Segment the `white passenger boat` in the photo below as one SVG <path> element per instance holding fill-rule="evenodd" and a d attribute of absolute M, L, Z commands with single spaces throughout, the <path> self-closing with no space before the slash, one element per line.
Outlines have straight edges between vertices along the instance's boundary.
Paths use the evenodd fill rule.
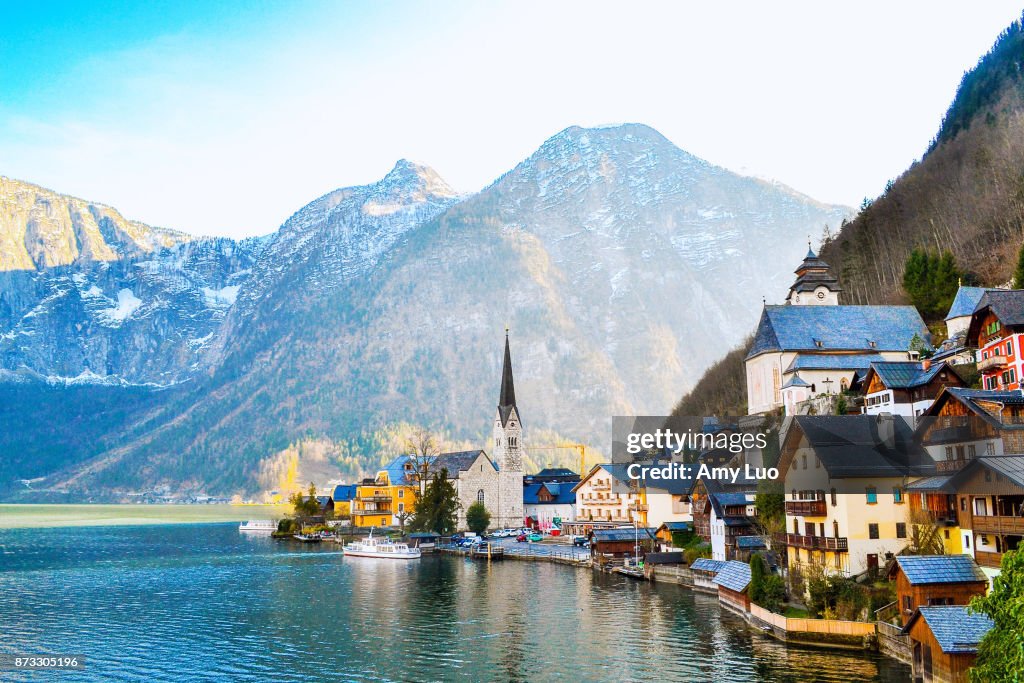
<path fill-rule="evenodd" d="M 344 554 L 352 556 L 397 559 L 419 559 L 422 551 L 416 547 L 411 548 L 405 543 L 396 543 L 386 538 L 374 537 L 371 529 L 370 536 L 360 541 L 353 541 L 343 547 Z"/>
<path fill-rule="evenodd" d="M 262 520 L 248 520 L 240 523 L 238 530 L 242 532 L 272 533 L 277 530 L 277 524 L 272 520 L 260 519 Z"/>

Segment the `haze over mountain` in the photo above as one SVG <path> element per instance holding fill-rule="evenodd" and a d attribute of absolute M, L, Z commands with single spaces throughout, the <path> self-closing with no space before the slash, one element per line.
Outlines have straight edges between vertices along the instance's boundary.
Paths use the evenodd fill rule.
<path fill-rule="evenodd" d="M 780 297 L 809 235 L 850 215 L 844 207 L 824 205 L 781 185 L 737 175 L 682 151 L 648 126 L 631 124 L 594 129 L 569 128 L 548 139 L 535 153 L 476 195 L 459 196 L 430 168 L 403 160 L 380 182 L 332 191 L 298 211 L 272 236 L 242 243 L 187 238 L 132 223 L 143 237 L 127 246 L 112 218 L 102 236 L 111 258 L 3 258 L 0 269 L 21 268 L 0 293 L 0 350 L 7 391 L 36 407 L 0 408 L 0 419 L 18 427 L 0 436 L 0 447 L 15 455 L 0 472 L 5 481 L 47 477 L 35 487 L 110 494 L 159 486 L 216 493 L 252 492 L 269 484 L 262 476 L 282 449 L 303 438 L 323 439 L 343 473 L 367 472 L 386 457 L 375 434 L 400 422 L 422 424 L 483 445 L 496 401 L 504 328 L 510 326 L 519 401 L 527 431 L 604 445 L 612 414 L 663 413 L 718 355 L 756 322 L 761 296 Z M 117 384 L 176 384 L 167 390 L 84 386 L 39 388 L 23 379 L 38 376 Z M 4 194 L 0 244 L 29 243 L 33 220 L 12 220 Z M 81 417 L 82 430 L 27 427 L 48 423 L 56 407 Z M 102 389 L 103 413 L 90 417 L 88 405 Z M 50 206 L 80 201 L 48 196 Z M 128 411 L 119 397 L 132 397 Z"/>

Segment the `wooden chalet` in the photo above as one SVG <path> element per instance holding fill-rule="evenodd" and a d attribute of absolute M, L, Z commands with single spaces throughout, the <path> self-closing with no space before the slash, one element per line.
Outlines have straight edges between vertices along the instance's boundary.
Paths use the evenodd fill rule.
<path fill-rule="evenodd" d="M 971 612 L 963 605 L 923 606 L 918 608 L 908 620 L 902 631 L 903 635 L 909 636 L 912 659 L 912 673 L 914 681 L 952 683 L 966 683 L 969 679 L 969 670 L 976 659 L 979 644 L 987 632 L 993 627 L 993 623 L 987 616 Z"/>
<path fill-rule="evenodd" d="M 897 604 L 902 624 L 906 624 L 920 606 L 967 605 L 974 596 L 985 596 L 989 585 L 988 579 L 972 558 L 967 555 L 948 555 L 914 556 L 897 556 L 888 577 L 896 583 Z"/>

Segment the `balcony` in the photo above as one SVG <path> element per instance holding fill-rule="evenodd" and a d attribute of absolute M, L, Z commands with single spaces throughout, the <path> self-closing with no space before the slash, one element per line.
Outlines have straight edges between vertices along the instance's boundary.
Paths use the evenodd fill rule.
<path fill-rule="evenodd" d="M 785 502 L 785 514 L 792 516 L 817 517 L 826 517 L 826 501 L 823 499 L 815 500 L 797 500 Z"/>
<path fill-rule="evenodd" d="M 848 552 L 848 539 L 844 537 L 834 538 L 793 534 L 785 534 L 785 541 L 786 545 L 793 547 L 817 550 L 828 550 L 840 552 Z"/>
<path fill-rule="evenodd" d="M 989 533 L 1000 535 L 1024 535 L 1024 517 L 1002 516 L 986 515 L 988 516 L 976 515 L 972 518 L 973 530 L 978 533 L 988 534 Z"/>
<path fill-rule="evenodd" d="M 995 552 L 975 551 L 975 560 L 980 566 L 992 568 L 1001 568 L 1002 553 Z"/>
<path fill-rule="evenodd" d="M 1008 358 L 1004 355 L 996 354 L 983 359 L 979 360 L 977 364 L 977 368 L 979 372 L 1005 367 Z"/>
<path fill-rule="evenodd" d="M 598 481 L 592 482 L 590 488 L 593 490 L 598 490 L 602 491 L 606 490 L 610 490 L 611 486 L 610 482 Z"/>
<path fill-rule="evenodd" d="M 631 505 L 629 509 L 636 512 L 648 512 L 648 505 L 644 504 L 635 504 Z"/>
<path fill-rule="evenodd" d="M 941 460 L 936 462 L 936 471 L 946 473 L 958 471 L 964 467 L 971 460 L 963 459 L 955 459 L 951 460 Z"/>
<path fill-rule="evenodd" d="M 360 502 L 389 502 L 392 500 L 392 496 L 388 495 L 375 495 L 371 496 L 364 496 L 356 499 Z"/>

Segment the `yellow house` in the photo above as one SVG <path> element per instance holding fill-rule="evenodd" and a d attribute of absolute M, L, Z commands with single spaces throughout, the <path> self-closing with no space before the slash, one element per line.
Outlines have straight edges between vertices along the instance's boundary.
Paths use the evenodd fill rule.
<path fill-rule="evenodd" d="M 817 565 L 827 572 L 853 576 L 877 569 L 910 544 L 913 519 L 906 489 L 910 482 L 934 473 L 934 465 L 928 453 L 914 441 L 912 431 L 906 421 L 884 416 L 807 416 L 796 416 L 785 434 L 779 465 L 785 484 L 785 529 L 778 540 L 786 546 L 787 563 L 791 569 Z"/>
<path fill-rule="evenodd" d="M 396 458 L 383 469 L 372 479 L 364 479 L 356 488 L 354 497 L 351 502 L 352 525 L 356 527 L 377 527 L 400 526 L 400 515 L 411 515 L 414 511 L 416 486 L 413 479 L 414 471 L 412 459 L 407 454 Z"/>

